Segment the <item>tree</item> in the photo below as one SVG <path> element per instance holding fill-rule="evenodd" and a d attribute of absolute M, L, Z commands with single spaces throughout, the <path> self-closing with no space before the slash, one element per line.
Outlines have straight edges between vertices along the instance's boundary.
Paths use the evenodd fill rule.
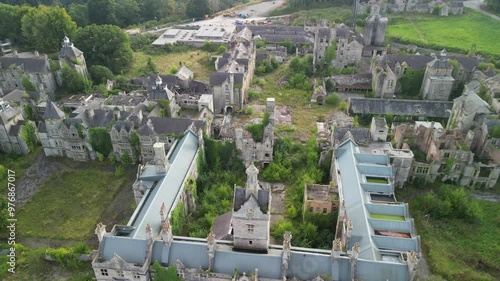
<path fill-rule="evenodd" d="M 115 10 L 116 6 L 116 2 L 113 0 L 88 0 L 87 4 L 89 19 L 90 23 L 97 24 L 116 24 L 117 22 Z"/>
<path fill-rule="evenodd" d="M 33 9 L 33 8 L 26 6 L 16 6 L 8 5 L 0 3 L 0 38 L 5 39 L 10 39 L 14 43 L 19 43 L 23 41 L 21 20 L 23 16 Z"/>
<path fill-rule="evenodd" d="M 89 23 L 89 18 L 88 9 L 87 5 L 83 4 L 74 3 L 68 6 L 68 13 L 71 18 L 75 21 L 78 27 L 84 27 L 88 25 Z"/>
<path fill-rule="evenodd" d="M 186 14 L 188 17 L 195 18 L 202 18 L 206 15 L 212 14 L 210 12 L 210 11 L 207 0 L 188 0 L 186 4 Z"/>
<path fill-rule="evenodd" d="M 91 90 L 91 82 L 82 75 L 77 71 L 65 65 L 62 70 L 62 84 L 66 92 L 71 94 L 84 93 L 89 93 Z"/>
<path fill-rule="evenodd" d="M 36 89 L 34 85 L 32 84 L 27 76 L 23 76 L 22 79 L 22 84 L 25 91 L 36 91 Z"/>
<path fill-rule="evenodd" d="M 141 8 L 136 0 L 116 0 L 116 9 L 115 7 L 116 19 L 117 25 L 124 27 L 140 22 L 140 14 Z"/>
<path fill-rule="evenodd" d="M 113 80 L 114 76 L 110 69 L 104 66 L 100 65 L 94 65 L 89 68 L 90 77 L 91 76 L 94 83 L 99 84 L 103 84 L 107 82 L 107 80 Z"/>
<path fill-rule="evenodd" d="M 108 67 L 113 73 L 119 73 L 127 69 L 130 65 L 132 61 L 132 51 L 130 47 L 128 36 L 117 26 L 109 25 L 100 25 L 100 26 L 93 24 L 80 29 L 78 31 L 75 38 L 75 43 L 79 48 L 85 54 L 86 60 L 89 65 L 100 65 Z"/>
<path fill-rule="evenodd" d="M 500 13 L 500 0 L 485 0 L 486 6 L 492 11 L 496 13 Z"/>
<path fill-rule="evenodd" d="M 152 60 L 151 57 L 149 57 L 147 62 L 146 69 L 149 73 L 148 74 L 154 73 L 154 74 L 158 73 L 157 68 L 155 64 Z"/>
<path fill-rule="evenodd" d="M 73 37 L 77 28 L 76 23 L 73 21 L 64 8 L 56 7 L 50 7 L 42 5 L 29 11 L 22 19 L 22 33 L 31 47 L 47 52 L 51 52 L 59 50 L 61 42 L 64 36 Z"/>
<path fill-rule="evenodd" d="M 107 129 L 102 127 L 98 127 L 96 128 L 89 128 L 89 135 L 90 143 L 92 147 L 96 152 L 101 153 L 104 157 L 108 157 L 108 156 L 112 151 L 113 149 L 110 135 Z"/>

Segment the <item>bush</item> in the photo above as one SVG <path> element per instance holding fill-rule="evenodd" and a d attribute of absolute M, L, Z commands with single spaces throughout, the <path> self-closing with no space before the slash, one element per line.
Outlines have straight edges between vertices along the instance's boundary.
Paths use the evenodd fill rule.
<path fill-rule="evenodd" d="M 325 103 L 332 106 L 337 106 L 340 102 L 341 100 L 338 94 L 336 93 L 334 93 L 328 96 L 327 97 Z"/>
<path fill-rule="evenodd" d="M 99 84 L 104 84 L 109 80 L 113 80 L 114 76 L 110 69 L 104 66 L 100 65 L 94 65 L 89 68 L 90 77 L 91 76 L 94 83 Z"/>
<path fill-rule="evenodd" d="M 121 165 L 117 167 L 115 171 L 115 177 L 118 177 L 119 178 L 124 176 L 125 174 L 125 169 L 123 165 Z"/>

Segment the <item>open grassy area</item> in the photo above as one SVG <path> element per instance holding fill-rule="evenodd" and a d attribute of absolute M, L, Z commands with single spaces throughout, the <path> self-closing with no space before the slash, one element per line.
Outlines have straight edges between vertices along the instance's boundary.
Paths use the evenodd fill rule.
<path fill-rule="evenodd" d="M 376 219 L 392 220 L 401 221 L 405 221 L 405 218 L 402 216 L 391 215 L 379 214 L 370 214 L 370 217 Z"/>
<path fill-rule="evenodd" d="M 289 135 L 295 140 L 299 140 L 304 141 L 316 134 L 316 122 L 320 119 L 324 119 L 338 111 L 337 107 L 333 107 L 328 105 L 319 105 L 310 103 L 312 92 L 299 89 L 291 89 L 284 86 L 276 86 L 277 81 L 283 81 L 286 74 L 287 65 L 280 65 L 278 69 L 271 73 L 262 77 L 255 76 L 253 80 L 255 84 L 261 84 L 262 91 L 257 98 L 253 99 L 250 103 L 264 105 L 268 97 L 272 97 L 276 98 L 276 106 L 289 106 L 291 109 L 292 125 L 278 125 L 276 132 L 279 136 L 284 136 Z"/>
<path fill-rule="evenodd" d="M 193 71 L 195 80 L 209 80 L 210 72 L 214 71 L 214 66 L 210 59 L 211 53 L 199 49 L 197 50 L 193 50 L 182 52 L 177 52 L 161 54 L 147 54 L 143 52 L 133 52 L 133 62 L 131 68 L 125 75 L 128 77 L 136 77 L 148 75 L 149 72 L 143 70 L 147 64 L 148 58 L 151 58 L 160 74 L 169 74 L 174 69 L 178 69 L 182 65 L 184 65 Z"/>
<path fill-rule="evenodd" d="M 424 253 L 432 272 L 441 276 L 448 280 L 500 280 L 500 245 L 497 240 L 500 235 L 500 204 L 486 201 L 472 200 L 478 203 L 482 210 L 482 217 L 473 223 L 457 219 L 439 220 L 427 217 L 417 208 L 415 203 L 427 190 L 406 186 L 404 190 L 398 190 L 400 199 L 410 203 L 410 210 L 416 223 L 417 231 L 421 238 Z"/>
<path fill-rule="evenodd" d="M 347 6 L 341 7 L 333 7 L 329 6 L 327 7 L 318 9 L 304 10 L 299 11 L 293 14 L 291 21 L 292 25 L 304 25 L 304 23 L 322 23 L 324 19 L 329 23 L 333 24 L 336 23 L 342 23 L 349 24 L 352 13 L 352 7 Z"/>
<path fill-rule="evenodd" d="M 476 11 L 469 9 L 465 9 L 463 15 L 451 15 L 447 17 L 442 17 L 430 14 L 413 13 L 411 14 L 402 13 L 389 15 L 389 22 L 387 32 L 387 39 L 405 43 L 409 43 L 424 47 L 437 48 L 435 49 L 446 48 L 450 51 L 460 51 L 465 53 L 470 50 L 472 44 L 476 44 L 476 51 L 482 54 L 500 56 L 500 47 L 498 44 L 498 38 L 500 38 L 500 22 Z"/>
<path fill-rule="evenodd" d="M 121 186 L 125 183 L 126 177 L 115 178 L 113 169 L 107 169 L 98 164 L 91 168 L 63 170 L 49 178 L 45 183 L 17 214 L 18 224 L 18 235 L 30 237 L 75 240 L 87 239 L 91 237 L 96 224 L 107 207 L 119 191 Z"/>
<path fill-rule="evenodd" d="M 39 153 L 43 153 L 41 148 L 34 152 L 27 155 L 20 155 L 0 153 L 0 164 L 4 167 L 5 171 L 1 171 L 2 175 L 0 175 L 0 192 L 4 193 L 7 189 L 7 179 L 8 181 L 7 172 L 9 170 L 15 171 L 15 177 L 18 181 L 24 173 L 25 169 L 27 169 L 34 161 L 38 157 Z"/>

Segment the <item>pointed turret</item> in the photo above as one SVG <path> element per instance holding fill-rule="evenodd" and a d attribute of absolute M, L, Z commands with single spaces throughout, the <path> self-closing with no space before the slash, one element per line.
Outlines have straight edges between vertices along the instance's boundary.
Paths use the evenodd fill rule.
<path fill-rule="evenodd" d="M 44 120 L 57 119 L 63 119 L 65 116 L 64 112 L 59 109 L 52 101 L 48 101 L 47 104 L 45 112 L 43 118 Z"/>
<path fill-rule="evenodd" d="M 259 186 L 257 177 L 259 172 L 259 171 L 252 162 L 248 167 L 246 170 L 247 178 L 246 186 L 247 192 L 247 196 L 251 194 L 253 194 L 257 199 L 258 197 L 258 192 Z"/>

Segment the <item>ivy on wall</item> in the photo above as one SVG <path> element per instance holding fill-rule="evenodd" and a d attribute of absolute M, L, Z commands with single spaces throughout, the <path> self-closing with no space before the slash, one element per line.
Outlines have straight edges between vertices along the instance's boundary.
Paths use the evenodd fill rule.
<path fill-rule="evenodd" d="M 106 157 L 110 154 L 113 148 L 112 149 L 112 144 L 110 135 L 107 129 L 103 127 L 99 127 L 97 128 L 89 128 L 89 135 L 90 143 L 92 147 L 96 152 L 100 153 Z"/>

